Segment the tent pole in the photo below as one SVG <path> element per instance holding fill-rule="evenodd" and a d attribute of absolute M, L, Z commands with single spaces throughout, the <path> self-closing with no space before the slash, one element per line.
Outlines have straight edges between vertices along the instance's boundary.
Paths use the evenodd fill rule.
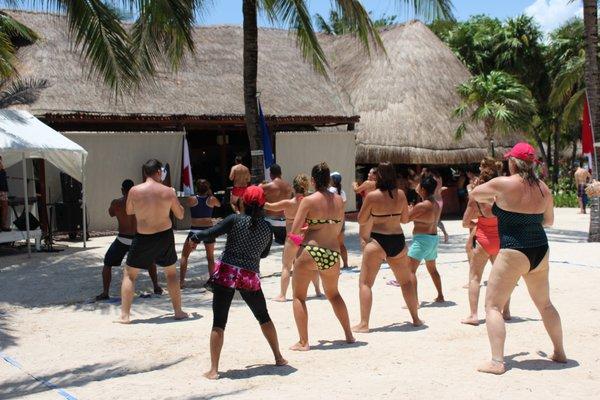
<path fill-rule="evenodd" d="M 22 154 L 23 182 L 24 182 L 24 210 L 26 221 L 26 238 L 28 254 L 28 257 L 31 257 L 30 233 L 29 209 L 28 198 L 28 191 L 26 161 L 26 157 L 24 151 Z"/>
<path fill-rule="evenodd" d="M 83 247 L 86 248 L 87 246 L 86 242 L 87 240 L 87 232 L 86 209 L 86 185 L 84 161 L 84 156 L 82 153 L 81 158 L 82 183 L 82 205 L 83 203 L 82 212 L 83 216 L 82 217 L 83 221 L 82 225 L 83 227 Z"/>

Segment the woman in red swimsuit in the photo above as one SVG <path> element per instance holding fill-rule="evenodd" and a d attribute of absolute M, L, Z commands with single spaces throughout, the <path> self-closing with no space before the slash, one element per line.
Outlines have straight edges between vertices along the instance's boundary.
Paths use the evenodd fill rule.
<path fill-rule="evenodd" d="M 493 263 L 500 249 L 500 244 L 498 230 L 498 222 L 496 217 L 492 213 L 490 204 L 478 203 L 470 198 L 463 217 L 463 227 L 471 229 L 475 227 L 475 234 L 473 240 L 473 246 L 472 255 L 469 261 L 470 265 L 469 282 L 468 287 L 470 310 L 470 315 L 460 322 L 475 326 L 479 325 L 478 310 L 478 303 L 480 291 L 480 284 L 484 268 L 488 261 Z M 492 158 L 487 157 L 481 163 L 478 184 L 482 184 L 500 175 L 502 167 L 502 163 Z M 505 319 L 510 319 L 509 302 L 505 306 L 503 313 Z"/>

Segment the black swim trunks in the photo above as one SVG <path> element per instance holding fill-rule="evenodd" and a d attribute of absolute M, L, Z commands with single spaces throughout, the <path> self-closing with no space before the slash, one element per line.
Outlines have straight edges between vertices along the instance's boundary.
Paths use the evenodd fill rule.
<path fill-rule="evenodd" d="M 107 251 L 105 255 L 104 261 L 104 265 L 109 267 L 116 266 L 120 266 L 122 262 L 129 250 L 133 239 L 133 235 L 119 234 L 113 242 Z"/>
<path fill-rule="evenodd" d="M 198 232 L 208 229 L 212 227 L 201 227 L 191 226 L 190 229 L 187 239 L 190 240 L 191 236 Z M 203 240 L 204 245 L 205 244 L 213 244 L 217 241 L 215 237 L 210 237 L 208 238 Z"/>
<path fill-rule="evenodd" d="M 177 260 L 177 256 L 175 248 L 174 234 L 172 228 L 164 231 L 152 234 L 144 234 L 136 233 L 133 239 L 126 262 L 127 266 L 142 269 L 148 269 L 154 264 L 162 267 L 166 267 L 175 264 Z"/>

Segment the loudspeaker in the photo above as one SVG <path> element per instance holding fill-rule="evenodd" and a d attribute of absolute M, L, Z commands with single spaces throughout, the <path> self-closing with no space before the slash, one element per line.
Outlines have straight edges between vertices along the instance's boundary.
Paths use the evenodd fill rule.
<path fill-rule="evenodd" d="M 82 230 L 82 211 L 81 206 L 77 203 L 57 203 L 55 206 L 55 213 L 57 231 L 66 232 L 76 232 Z"/>
<path fill-rule="evenodd" d="M 61 172 L 60 176 L 62 195 L 63 203 L 75 203 L 79 204 L 82 197 L 82 184 L 67 174 Z"/>

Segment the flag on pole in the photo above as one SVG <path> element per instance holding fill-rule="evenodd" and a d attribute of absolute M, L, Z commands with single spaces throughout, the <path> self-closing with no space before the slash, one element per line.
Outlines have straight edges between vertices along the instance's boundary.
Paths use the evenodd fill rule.
<path fill-rule="evenodd" d="M 188 145 L 187 138 L 184 137 L 183 149 L 182 180 L 183 191 L 186 196 L 194 195 L 193 181 L 190 160 L 189 149 Z"/>
<path fill-rule="evenodd" d="M 590 171 L 593 167 L 594 163 L 592 162 L 593 158 L 594 150 L 594 140 L 593 129 L 591 121 L 591 116 L 587 96 L 587 92 L 584 101 L 584 106 L 582 122 L 582 136 L 581 134 L 582 151 L 583 155 L 587 157 L 588 161 L 588 164 Z"/>
<path fill-rule="evenodd" d="M 264 171 L 266 181 L 270 181 L 269 169 L 275 162 L 274 154 L 272 149 L 270 133 L 261 107 L 260 100 L 258 100 L 259 116 L 259 123 L 262 136 L 263 147 Z"/>

